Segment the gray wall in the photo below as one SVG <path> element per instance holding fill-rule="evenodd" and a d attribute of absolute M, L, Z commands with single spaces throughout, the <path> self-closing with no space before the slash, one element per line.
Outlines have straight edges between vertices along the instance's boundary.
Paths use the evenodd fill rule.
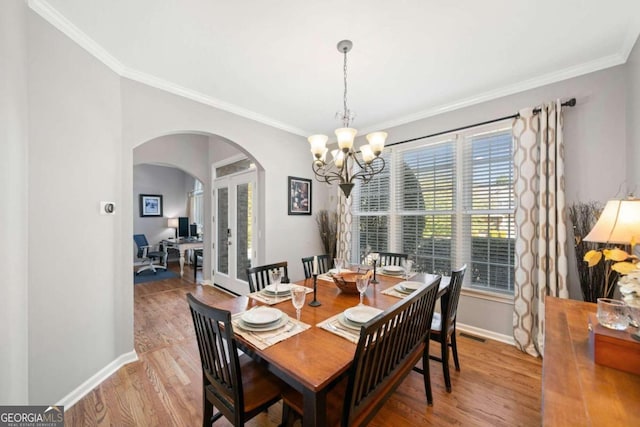
<path fill-rule="evenodd" d="M 418 121 L 386 130 L 389 134 L 389 143 L 426 135 L 513 114 L 524 108 L 559 98 L 564 100 L 573 97 L 577 98 L 577 107 L 564 109 L 564 116 L 567 202 L 598 200 L 605 201 L 617 194 L 619 187 L 625 183 L 625 160 L 627 155 L 625 106 L 626 76 L 627 69 L 623 65 L 613 68 L 552 84 Z M 508 336 L 512 336 L 513 305 L 511 301 L 498 301 L 467 293 L 461 297 L 458 318 L 461 323 Z M 569 286 L 571 298 L 582 300 L 572 247 L 569 250 Z"/>
<path fill-rule="evenodd" d="M 28 19 L 29 147 L 28 179 L 29 227 L 28 239 L 29 279 L 29 403 L 50 404 L 57 401 L 119 356 L 114 343 L 121 332 L 116 330 L 116 296 L 114 284 L 119 282 L 125 268 L 131 277 L 130 244 L 127 248 L 128 265 L 115 262 L 122 249 L 120 222 L 122 213 L 120 141 L 121 129 L 120 78 L 37 16 L 30 12 Z M 116 201 L 116 215 L 108 216 L 98 214 L 100 200 Z M 124 331 L 130 338 L 133 331 Z M 132 350 L 132 338 L 127 349 Z"/>
<path fill-rule="evenodd" d="M 2 274 L 0 281 L 0 335 L 2 342 L 0 353 L 0 404 L 26 404 L 28 400 L 28 263 L 27 182 L 28 159 L 27 51 L 26 26 L 27 8 L 23 1 L 1 1 L 0 6 L 0 74 L 0 151 L 0 233 L 7 243 L 0 246 L 0 270 Z"/>
<path fill-rule="evenodd" d="M 168 227 L 168 218 L 175 218 L 187 215 L 188 191 L 185 183 L 190 182 L 193 189 L 193 179 L 182 171 L 176 168 L 146 164 L 134 165 L 133 182 L 133 203 L 136 208 L 133 217 L 134 234 L 145 234 L 150 245 L 157 245 L 161 240 L 175 237 L 175 229 Z M 163 217 L 141 217 L 139 213 L 139 194 L 154 194 L 163 196 Z M 137 249 L 134 243 L 133 248 L 133 261 L 139 261 L 136 255 Z"/>
<path fill-rule="evenodd" d="M 626 65 L 627 69 L 627 144 L 628 152 L 626 168 L 627 174 L 628 190 L 633 193 L 636 197 L 640 197 L 640 39 L 637 40 Z"/>

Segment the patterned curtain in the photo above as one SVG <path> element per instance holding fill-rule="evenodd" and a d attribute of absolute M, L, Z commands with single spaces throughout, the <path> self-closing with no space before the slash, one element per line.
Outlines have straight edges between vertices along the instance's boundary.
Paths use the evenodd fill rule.
<path fill-rule="evenodd" d="M 539 113 L 535 114 L 532 108 L 522 110 L 513 127 L 515 147 L 514 162 L 515 175 L 514 186 L 516 204 L 515 211 L 515 220 L 517 232 L 516 243 L 514 314 L 514 338 L 519 349 L 537 357 L 544 355 L 544 299 L 546 295 L 568 299 L 567 280 L 567 233 L 565 209 L 564 148 L 563 144 L 561 104 L 559 100 L 542 106 Z"/>
<path fill-rule="evenodd" d="M 337 211 L 338 215 L 337 246 L 336 253 L 338 258 L 344 259 L 348 262 L 351 262 L 352 221 L 352 215 L 351 211 L 352 203 L 351 198 L 346 198 L 340 188 L 336 186 L 338 193 L 338 206 Z"/>

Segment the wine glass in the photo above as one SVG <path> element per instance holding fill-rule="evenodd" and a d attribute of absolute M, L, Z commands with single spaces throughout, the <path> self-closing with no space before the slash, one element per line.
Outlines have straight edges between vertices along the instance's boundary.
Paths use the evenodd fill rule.
<path fill-rule="evenodd" d="M 293 305 L 296 310 L 296 316 L 298 321 L 300 321 L 301 309 L 305 305 L 306 292 L 306 288 L 301 286 L 295 286 L 291 288 L 291 293 L 292 297 L 291 300 Z"/>
<path fill-rule="evenodd" d="M 405 280 L 409 280 L 411 273 L 411 272 L 413 265 L 413 261 L 408 259 L 402 259 L 401 263 L 404 269 L 405 276 Z"/>
<path fill-rule="evenodd" d="M 277 299 L 279 295 L 278 288 L 281 281 L 282 275 L 280 269 L 271 271 L 271 283 L 274 285 L 275 289 L 276 299 Z"/>
<path fill-rule="evenodd" d="M 369 282 L 369 278 L 366 276 L 358 276 L 356 279 L 356 287 L 360 294 L 360 301 L 359 305 L 363 305 L 363 301 L 364 293 L 366 292 Z"/>
<path fill-rule="evenodd" d="M 334 264 L 336 271 L 335 275 L 336 274 L 340 274 L 342 268 L 344 264 L 343 263 L 343 259 L 339 258 L 335 258 L 334 260 Z"/>

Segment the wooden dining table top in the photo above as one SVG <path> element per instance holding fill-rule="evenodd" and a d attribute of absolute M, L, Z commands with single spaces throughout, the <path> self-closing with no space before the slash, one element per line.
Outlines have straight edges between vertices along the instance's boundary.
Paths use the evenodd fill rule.
<path fill-rule="evenodd" d="M 354 357 L 356 345 L 342 337 L 316 326 L 319 323 L 359 303 L 359 294 L 343 293 L 333 282 L 317 279 L 316 298 L 321 304 L 318 308 L 307 305 L 313 298 L 313 293 L 307 294 L 305 304 L 301 312 L 301 321 L 312 327 L 307 330 L 262 350 L 258 349 L 236 334 L 236 339 L 245 353 L 270 365 L 269 369 L 299 391 L 308 390 L 316 393 L 326 388 L 342 377 L 349 367 Z M 378 284 L 370 284 L 365 294 L 364 304 L 384 310 L 398 302 L 400 298 L 380 293 L 386 289 L 396 285 L 405 279 L 377 274 Z M 242 312 L 255 306 L 263 304 L 247 296 L 240 296 L 236 298 L 215 304 L 216 307 L 228 310 L 233 314 Z M 297 315 L 290 299 L 271 306 L 293 317 Z M 430 284 L 438 276 L 427 274 L 419 274 L 409 280 Z M 313 289 L 313 279 L 309 278 L 295 283 Z M 448 281 L 442 280 L 439 292 L 440 296 L 445 291 Z"/>

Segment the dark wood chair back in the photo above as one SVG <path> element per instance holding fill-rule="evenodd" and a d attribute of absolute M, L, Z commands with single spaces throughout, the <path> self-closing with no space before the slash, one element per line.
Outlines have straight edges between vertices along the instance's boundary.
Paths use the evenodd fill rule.
<path fill-rule="evenodd" d="M 254 292 L 259 291 L 271 283 L 270 273 L 276 270 L 280 270 L 282 274 L 282 283 L 288 281 L 288 264 L 287 261 L 266 265 L 248 268 L 247 273 L 250 292 Z"/>
<path fill-rule="evenodd" d="M 364 425 L 369 421 L 410 372 L 415 364 L 423 357 L 425 348 L 428 342 L 430 328 L 433 316 L 437 293 L 441 278 L 439 277 L 435 282 L 397 303 L 362 327 L 353 362 L 349 371 L 342 416 L 342 425 Z"/>
<path fill-rule="evenodd" d="M 201 360 L 203 376 L 203 393 L 226 418 L 234 421 L 234 425 L 242 425 L 244 397 L 240 366 L 236 344 L 233 338 L 233 331 L 230 312 L 211 307 L 199 301 L 189 293 L 187 297 L 193 320 Z"/>
<path fill-rule="evenodd" d="M 402 253 L 379 252 L 379 265 L 386 266 L 391 265 L 400 266 L 404 258 L 404 260 L 408 259 L 408 254 Z"/>
<path fill-rule="evenodd" d="M 449 335 L 454 331 L 458 305 L 463 281 L 467 266 L 463 265 L 460 269 L 452 271 L 449 285 L 446 292 L 441 299 L 442 323 L 442 334 Z"/>
<path fill-rule="evenodd" d="M 317 255 L 318 263 L 318 274 L 323 274 L 327 272 L 332 268 L 332 264 L 330 260 L 328 255 L 325 254 L 321 255 Z M 313 256 L 302 258 L 302 262 L 304 271 L 305 279 L 311 278 L 313 269 Z"/>

